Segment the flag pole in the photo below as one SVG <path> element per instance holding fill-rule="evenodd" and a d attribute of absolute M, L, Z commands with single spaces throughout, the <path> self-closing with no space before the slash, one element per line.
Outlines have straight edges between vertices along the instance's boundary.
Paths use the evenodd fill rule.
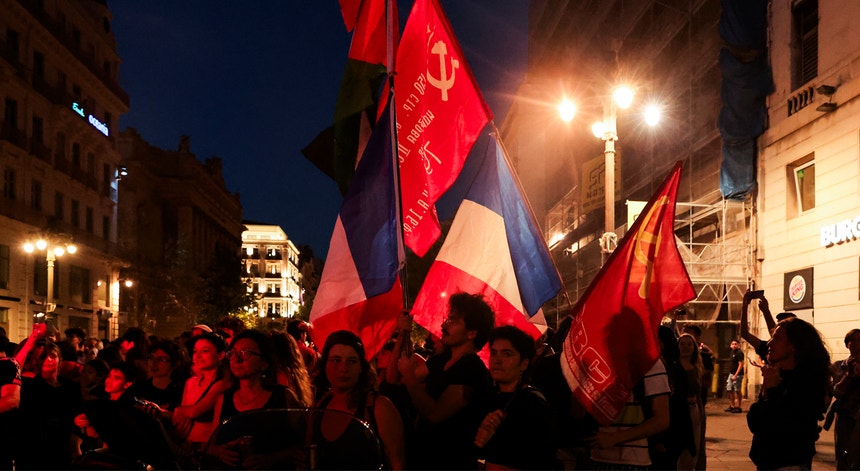
<path fill-rule="evenodd" d="M 404 246 L 402 203 L 402 197 L 400 189 L 400 173 L 397 142 L 396 109 L 394 95 L 395 56 L 396 58 L 395 39 L 400 32 L 394 30 L 398 22 L 396 0 L 386 0 L 386 37 L 389 96 L 384 98 L 390 101 L 389 125 L 392 138 L 390 144 L 392 148 L 392 174 L 394 179 L 397 235 L 398 267 L 398 275 L 401 282 L 404 310 L 408 310 L 408 279 L 406 269 L 406 258 Z"/>
<path fill-rule="evenodd" d="M 538 222 L 530 202 L 523 188 L 517 173 L 513 170 L 507 149 L 502 140 L 500 131 L 496 127 L 494 120 L 490 120 L 491 132 L 491 137 L 494 137 L 498 144 L 507 167 L 518 190 L 523 197 L 523 201 L 527 209 L 533 225 L 537 228 L 541 227 Z M 557 267 L 553 262 L 553 268 L 557 276 L 561 282 L 563 298 L 570 306 L 570 300 L 563 280 Z M 540 237 L 543 246 L 550 255 L 551 253 L 544 237 Z"/>

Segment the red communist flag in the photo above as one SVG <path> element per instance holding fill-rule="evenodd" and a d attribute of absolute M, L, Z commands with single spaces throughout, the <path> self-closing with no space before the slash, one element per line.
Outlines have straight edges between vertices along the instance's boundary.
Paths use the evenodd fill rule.
<path fill-rule="evenodd" d="M 601 424 L 610 424 L 623 408 L 634 386 L 654 364 L 659 355 L 656 333 L 664 314 L 695 297 L 695 292 L 676 245 L 674 230 L 675 205 L 682 167 L 679 162 L 644 209 L 572 311 L 573 320 L 564 344 L 561 364 L 564 375 L 575 396 Z"/>
<path fill-rule="evenodd" d="M 438 199 L 455 181 L 475 140 L 492 115 L 484 101 L 444 13 L 436 0 L 416 0 L 401 38 L 396 59 L 395 94 L 404 238 L 406 245 L 418 255 L 423 256 L 441 233 L 434 205 Z"/>

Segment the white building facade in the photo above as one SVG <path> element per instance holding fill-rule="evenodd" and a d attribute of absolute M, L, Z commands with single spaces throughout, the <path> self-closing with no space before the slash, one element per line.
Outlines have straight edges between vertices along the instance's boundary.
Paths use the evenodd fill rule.
<path fill-rule="evenodd" d="M 256 295 L 256 306 L 249 306 L 259 317 L 285 321 L 295 316 L 303 302 L 301 290 L 301 274 L 299 268 L 299 251 L 280 226 L 245 222 L 246 229 L 242 234 L 242 252 L 244 279 L 248 285 L 249 292 Z"/>
<path fill-rule="evenodd" d="M 769 128 L 759 140 L 758 194 L 759 224 L 757 257 L 760 269 L 760 288 L 764 289 L 774 314 L 782 310 L 795 312 L 798 316 L 813 323 L 826 338 L 835 360 L 848 355 L 843 340 L 847 330 L 860 327 L 860 207 L 860 50 L 860 35 L 856 34 L 855 20 L 860 17 L 860 3 L 852 0 L 776 0 L 771 3 L 769 42 L 775 90 L 768 100 Z M 760 337 L 767 338 L 767 332 L 760 332 Z"/>

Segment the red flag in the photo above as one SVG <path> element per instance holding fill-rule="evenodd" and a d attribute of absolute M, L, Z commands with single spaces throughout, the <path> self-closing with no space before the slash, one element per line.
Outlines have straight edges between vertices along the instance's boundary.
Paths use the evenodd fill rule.
<path fill-rule="evenodd" d="M 398 49 L 395 93 L 404 238 L 406 243 L 418 256 L 423 256 L 441 233 L 434 205 L 438 199 L 455 181 L 471 148 L 482 129 L 492 116 L 476 84 L 448 21 L 437 0 L 416 0 L 408 20 Z"/>
<path fill-rule="evenodd" d="M 674 231 L 675 206 L 681 171 L 680 161 L 647 205 L 572 311 L 573 321 L 564 345 L 561 366 L 566 379 L 575 396 L 600 423 L 609 424 L 620 413 L 635 385 L 654 364 L 659 355 L 656 333 L 664 314 L 695 297 L 695 292 L 676 245 Z"/>

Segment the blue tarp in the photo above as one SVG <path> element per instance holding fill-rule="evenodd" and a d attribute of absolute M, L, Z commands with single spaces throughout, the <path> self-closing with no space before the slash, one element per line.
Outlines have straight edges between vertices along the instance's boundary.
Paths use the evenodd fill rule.
<path fill-rule="evenodd" d="M 718 124 L 723 142 L 720 187 L 723 198 L 743 200 L 754 187 L 756 179 L 756 139 L 765 130 L 767 115 L 766 98 L 774 89 L 766 48 L 767 32 L 767 0 L 722 0 L 723 11 L 719 26 L 720 36 L 729 45 L 721 50 L 719 62 L 723 80 L 721 92 L 722 104 Z"/>

